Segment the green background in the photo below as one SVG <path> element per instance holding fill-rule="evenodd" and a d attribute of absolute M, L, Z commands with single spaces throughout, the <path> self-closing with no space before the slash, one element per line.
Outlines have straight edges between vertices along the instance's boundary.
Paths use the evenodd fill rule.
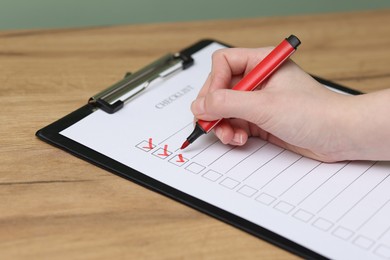
<path fill-rule="evenodd" d="M 67 0 L 63 1 L 53 0 L 0 0 L 0 30 L 47 28 L 60 28 L 94 26 L 100 26 L 124 24 L 166 22 L 203 20 L 273 16 L 331 12 L 335 12 L 389 8 L 390 4 L 389 0 L 301 0 L 214 0 L 113 0 L 109 1 L 97 0 Z"/>

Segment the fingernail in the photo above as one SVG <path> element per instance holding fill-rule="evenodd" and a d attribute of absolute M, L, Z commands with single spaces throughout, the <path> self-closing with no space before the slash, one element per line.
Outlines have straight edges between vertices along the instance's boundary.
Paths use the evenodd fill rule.
<path fill-rule="evenodd" d="M 197 99 L 193 101 L 192 107 L 192 111 L 195 115 L 199 115 L 204 114 L 204 97 L 198 97 Z"/>
<path fill-rule="evenodd" d="M 236 133 L 235 133 L 233 137 L 233 141 L 238 144 L 242 144 L 243 143 L 243 139 L 242 134 Z"/>

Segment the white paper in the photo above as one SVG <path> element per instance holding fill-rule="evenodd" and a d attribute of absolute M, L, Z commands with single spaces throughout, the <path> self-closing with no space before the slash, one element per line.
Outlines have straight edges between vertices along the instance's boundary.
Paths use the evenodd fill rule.
<path fill-rule="evenodd" d="M 241 148 L 221 144 L 212 134 L 204 135 L 182 152 L 179 148 L 193 129 L 193 117 L 190 111 L 190 106 L 211 69 L 211 53 L 223 46 L 214 43 L 193 55 L 195 63 L 192 67 L 152 86 L 144 93 L 115 114 L 109 114 L 98 110 L 60 133 L 65 136 L 159 181 L 243 218 L 283 236 L 327 257 L 335 259 L 376 259 L 390 258 L 390 166 L 390 162 L 344 162 L 328 164 L 306 158 L 256 138 L 250 138 L 247 144 Z"/>

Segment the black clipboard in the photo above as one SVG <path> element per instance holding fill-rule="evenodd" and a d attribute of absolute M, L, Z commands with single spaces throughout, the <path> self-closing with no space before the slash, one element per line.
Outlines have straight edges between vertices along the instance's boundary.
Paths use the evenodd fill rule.
<path fill-rule="evenodd" d="M 227 47 L 232 47 L 218 41 L 206 39 L 198 42 L 174 54 L 167 55 L 137 72 L 133 74 L 128 74 L 122 80 L 91 98 L 88 103 L 80 108 L 36 132 L 36 136 L 43 141 L 61 149 L 110 172 L 168 197 L 233 226 L 282 248 L 304 258 L 313 259 L 325 259 L 327 258 L 305 247 L 249 221 L 185 193 L 170 186 L 145 175 L 119 162 L 74 141 L 60 134 L 61 131 L 74 124 L 93 113 L 98 109 L 102 109 L 108 113 L 114 113 L 120 109 L 125 105 L 126 100 L 119 100 L 112 102 L 118 97 L 130 91 L 135 91 L 135 93 L 129 96 L 129 99 L 144 89 L 138 89 L 134 90 L 133 86 L 139 86 L 140 82 L 146 81 L 169 67 L 174 67 L 173 70 L 182 69 L 187 69 L 193 63 L 192 54 L 193 54 L 214 42 L 221 44 Z M 316 80 L 325 85 L 340 91 L 354 95 L 361 94 L 361 92 L 342 86 L 321 78 L 313 76 Z"/>

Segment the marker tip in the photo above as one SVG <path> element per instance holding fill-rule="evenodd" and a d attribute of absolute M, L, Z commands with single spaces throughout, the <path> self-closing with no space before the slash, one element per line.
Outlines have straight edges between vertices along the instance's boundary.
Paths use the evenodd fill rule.
<path fill-rule="evenodd" d="M 186 148 L 190 143 L 187 139 L 182 145 L 180 149 L 182 150 Z"/>

